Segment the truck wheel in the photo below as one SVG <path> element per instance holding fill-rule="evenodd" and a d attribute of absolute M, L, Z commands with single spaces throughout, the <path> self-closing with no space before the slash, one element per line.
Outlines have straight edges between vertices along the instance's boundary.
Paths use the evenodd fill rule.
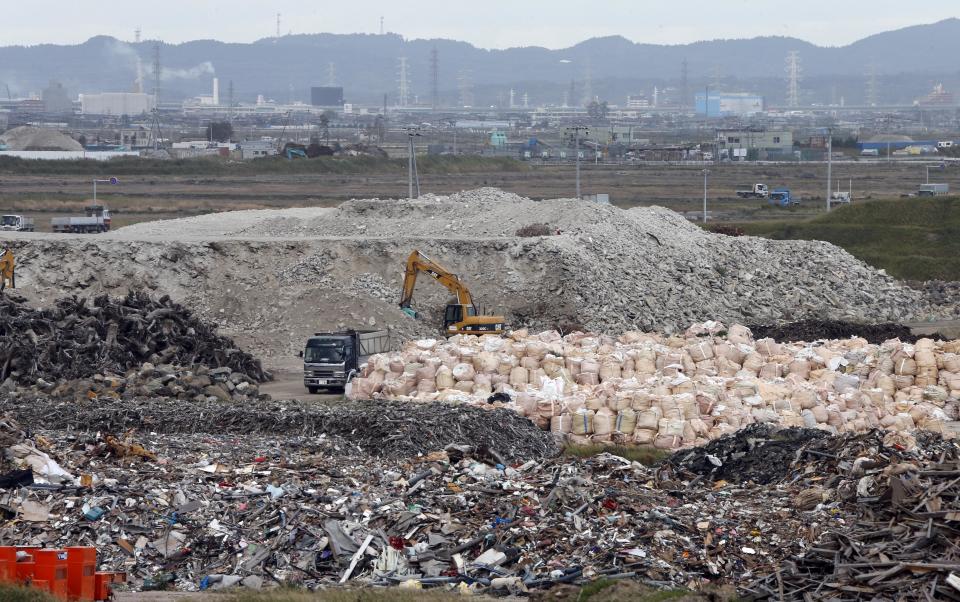
<path fill-rule="evenodd" d="M 320 388 L 312 386 L 308 386 L 307 389 L 310 394 L 317 394 Z"/>

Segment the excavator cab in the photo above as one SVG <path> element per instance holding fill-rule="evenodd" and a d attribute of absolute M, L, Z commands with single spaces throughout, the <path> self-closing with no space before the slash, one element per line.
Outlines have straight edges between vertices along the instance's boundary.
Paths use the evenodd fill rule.
<path fill-rule="evenodd" d="M 444 326 L 446 330 L 450 325 L 459 323 L 464 320 L 464 309 L 466 309 L 466 316 L 476 316 L 477 313 L 474 307 L 455 304 L 450 304 L 446 306 L 444 317 Z"/>

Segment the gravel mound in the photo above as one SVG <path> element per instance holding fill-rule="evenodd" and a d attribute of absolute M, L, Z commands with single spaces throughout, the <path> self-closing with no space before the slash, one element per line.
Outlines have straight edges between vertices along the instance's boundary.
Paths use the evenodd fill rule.
<path fill-rule="evenodd" d="M 302 344 L 303 337 L 320 329 L 390 327 L 402 338 L 436 335 L 449 292 L 426 278 L 417 287 L 413 303 L 421 318 L 412 320 L 397 308 L 404 260 L 416 248 L 464 278 L 482 308 L 506 316 L 511 328 L 619 333 L 629 330 L 681 332 L 694 323 L 717 319 L 725 323 L 770 324 L 810 319 L 873 323 L 942 320 L 960 317 L 956 300 L 932 302 L 924 291 L 908 288 L 829 243 L 724 236 L 707 232 L 672 211 L 657 207 L 626 210 L 570 199 L 537 201 L 486 187 L 447 196 L 426 196 L 414 201 L 369 199 L 344 202 L 340 207 L 232 212 L 136 225 L 93 237 L 37 237 L 13 243 L 18 256 L 18 282 L 33 295 L 53 298 L 74 292 L 120 294 L 132 286 L 143 286 L 181 301 L 262 357 L 289 356 Z M 518 229 L 544 223 L 560 235 L 517 237 Z"/>
<path fill-rule="evenodd" d="M 80 143 L 56 130 L 26 126 L 21 126 L 9 130 L 0 135 L 0 144 L 5 144 L 9 150 L 22 151 L 82 151 L 83 147 Z"/>
<path fill-rule="evenodd" d="M 101 399 L 89 404 L 43 398 L 14 402 L 0 397 L 0 410 L 8 412 L 22 424 L 42 426 L 47 429 L 68 429 L 122 433 L 130 429 L 171 434 L 205 433 L 246 435 L 283 434 L 310 436 L 325 435 L 345 439 L 357 450 L 379 457 L 406 458 L 456 445 L 485 446 L 507 460 L 527 460 L 555 456 L 559 451 L 552 435 L 539 429 L 530 421 L 509 410 L 488 410 L 467 406 L 370 401 L 348 402 L 313 407 L 297 402 L 252 402 L 241 404 L 153 397 L 130 400 Z"/>

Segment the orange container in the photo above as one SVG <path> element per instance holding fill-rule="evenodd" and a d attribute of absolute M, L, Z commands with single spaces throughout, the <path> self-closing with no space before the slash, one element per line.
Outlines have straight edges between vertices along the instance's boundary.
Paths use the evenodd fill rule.
<path fill-rule="evenodd" d="M 96 549 L 92 547 L 67 547 L 67 594 L 69 599 L 84 602 L 91 602 L 95 600 Z"/>
<path fill-rule="evenodd" d="M 34 573 L 36 564 L 34 561 L 33 556 L 27 555 L 20 561 L 15 564 L 15 575 L 17 583 L 26 584 L 31 583 L 34 578 Z"/>
<path fill-rule="evenodd" d="M 49 548 L 37 550 L 33 553 L 36 567 L 34 571 L 35 579 L 34 586 L 44 589 L 60 599 L 66 599 L 67 595 L 68 564 L 67 562 L 68 554 L 66 550 Z M 45 588 L 38 585 L 39 581 L 45 582 Z"/>
<path fill-rule="evenodd" d="M 5 583 L 10 583 L 16 581 L 16 548 L 9 546 L 0 546 L 0 582 Z"/>
<path fill-rule="evenodd" d="M 111 599 L 111 583 L 124 583 L 126 580 L 126 573 L 120 572 L 97 572 L 95 575 L 95 583 L 94 598 L 98 601 Z"/>

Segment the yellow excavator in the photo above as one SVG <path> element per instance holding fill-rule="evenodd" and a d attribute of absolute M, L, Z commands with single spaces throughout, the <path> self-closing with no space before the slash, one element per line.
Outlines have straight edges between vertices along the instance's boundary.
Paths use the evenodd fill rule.
<path fill-rule="evenodd" d="M 400 307 L 411 317 L 416 317 L 416 312 L 410 307 L 418 274 L 422 271 L 434 278 L 456 296 L 456 303 L 447 304 L 444 314 L 443 332 L 447 336 L 458 334 L 471 334 L 475 335 L 492 334 L 503 334 L 505 320 L 503 316 L 487 315 L 480 315 L 469 290 L 459 277 L 414 249 L 407 260 Z"/>
<path fill-rule="evenodd" d="M 0 292 L 1 294 L 8 284 L 11 288 L 15 288 L 15 261 L 13 251 L 6 248 L 0 256 Z"/>

